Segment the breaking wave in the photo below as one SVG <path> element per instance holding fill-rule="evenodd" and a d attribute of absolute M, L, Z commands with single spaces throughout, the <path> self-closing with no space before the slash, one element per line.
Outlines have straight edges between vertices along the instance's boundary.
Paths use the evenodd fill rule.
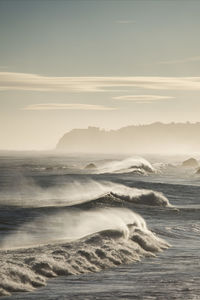
<path fill-rule="evenodd" d="M 88 202 L 96 202 L 97 199 L 106 200 L 107 204 L 123 202 L 128 202 L 136 204 L 167 207 L 171 206 L 167 198 L 162 193 L 151 190 L 132 188 L 126 186 L 122 184 L 118 184 L 108 181 L 97 181 L 88 179 L 86 180 L 76 180 L 72 179 L 71 182 L 68 182 L 59 186 L 44 188 L 37 185 L 33 182 L 22 181 L 20 189 L 19 183 L 17 191 L 12 193 L 9 191 L 7 198 L 5 192 L 1 199 L 1 204 L 21 206 L 39 207 L 52 206 L 70 206 L 79 205 Z"/>
<path fill-rule="evenodd" d="M 138 205 L 158 206 L 161 207 L 172 207 L 168 200 L 162 193 L 151 190 L 146 190 L 142 189 L 132 188 L 119 184 L 108 182 L 102 182 L 100 186 L 103 192 L 94 198 L 81 203 L 79 203 L 82 207 L 87 206 L 91 206 L 93 207 L 97 205 L 105 205 L 109 206 L 110 205 L 119 205 L 124 206 L 126 203 Z"/>
<path fill-rule="evenodd" d="M 106 173 L 134 173 L 143 175 L 147 175 L 149 173 L 155 173 L 156 169 L 145 159 L 141 158 L 126 158 L 128 159 L 114 161 L 110 162 L 107 162 L 102 165 L 99 166 L 93 165 L 97 168 L 90 168 L 90 171 L 92 171 L 92 173 L 101 173 L 99 174 Z"/>
<path fill-rule="evenodd" d="M 61 228 L 65 229 L 63 233 L 63 239 L 42 245 L 27 248 L 15 249 L 7 249 L 12 246 L 18 246 L 14 244 L 15 237 L 13 236 L 8 240 L 4 241 L 4 247 L 7 250 L 0 250 L 0 296 L 9 295 L 15 292 L 30 291 L 34 289 L 46 285 L 46 279 L 60 275 L 69 275 L 93 272 L 97 272 L 107 268 L 139 261 L 142 257 L 155 256 L 155 253 L 165 249 L 170 246 L 163 240 L 154 234 L 148 229 L 144 220 L 141 216 L 127 209 L 117 208 L 104 209 L 92 210 L 85 212 L 74 212 L 71 217 L 66 218 L 66 215 L 58 216 L 63 221 Z M 50 219 L 45 220 L 48 223 Z"/>

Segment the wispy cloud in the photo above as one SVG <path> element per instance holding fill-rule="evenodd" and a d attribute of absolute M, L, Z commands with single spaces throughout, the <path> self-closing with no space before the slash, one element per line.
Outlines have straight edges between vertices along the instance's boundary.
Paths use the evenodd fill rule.
<path fill-rule="evenodd" d="M 154 103 L 156 101 L 161 101 L 175 98 L 170 96 L 154 95 L 121 95 L 123 96 L 119 96 L 113 97 L 114 100 L 131 101 L 132 101 L 139 104 L 148 103 Z"/>
<path fill-rule="evenodd" d="M 117 21 L 116 22 L 116 23 L 121 24 L 134 24 L 137 22 L 133 20 L 119 20 Z"/>
<path fill-rule="evenodd" d="M 29 91 L 54 92 L 111 92 L 119 90 L 121 87 L 135 90 L 139 89 L 156 90 L 181 90 L 186 91 L 192 90 L 196 91 L 200 90 L 200 77 L 170 77 L 138 76 L 130 77 L 132 76 L 116 77 L 112 76 L 108 77 L 61 77 L 45 76 L 34 74 L 19 73 L 5 72 L 0 72 L 0 91 L 11 90 Z"/>
<path fill-rule="evenodd" d="M 116 108 L 109 107 L 101 105 L 80 104 L 76 103 L 71 103 L 73 104 L 67 103 L 43 103 L 41 104 L 35 104 L 29 105 L 23 108 L 23 110 L 45 110 L 116 110 Z"/>
<path fill-rule="evenodd" d="M 177 64 L 186 63 L 200 61 L 200 56 L 193 56 L 195 57 L 190 57 L 176 60 L 162 61 L 159 62 L 159 64 Z"/>

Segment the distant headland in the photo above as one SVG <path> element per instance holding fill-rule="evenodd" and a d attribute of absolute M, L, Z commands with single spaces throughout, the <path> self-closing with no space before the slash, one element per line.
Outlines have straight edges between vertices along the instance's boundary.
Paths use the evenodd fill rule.
<path fill-rule="evenodd" d="M 57 150 L 68 152 L 107 153 L 189 153 L 200 152 L 200 122 L 194 123 L 172 123 L 166 124 L 159 122 L 158 122 L 147 125 L 136 125 L 124 127 L 117 130 L 112 130 L 106 131 L 106 130 L 91 126 L 85 129 L 74 129 L 69 132 L 65 133 L 63 137 L 59 141 L 55 149 Z"/>

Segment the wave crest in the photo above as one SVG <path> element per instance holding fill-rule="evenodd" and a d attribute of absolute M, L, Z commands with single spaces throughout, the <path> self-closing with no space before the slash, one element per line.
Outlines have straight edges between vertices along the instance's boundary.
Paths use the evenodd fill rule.
<path fill-rule="evenodd" d="M 171 206 L 168 200 L 162 193 L 151 190 L 147 190 L 128 187 L 122 184 L 118 184 L 108 181 L 97 181 L 89 179 L 85 180 L 74 180 L 69 178 L 67 183 L 53 187 L 45 188 L 38 186 L 32 182 L 22 181 L 20 188 L 20 194 L 15 192 L 15 190 L 10 192 L 6 195 L 2 196 L 1 204 L 21 206 L 39 207 L 52 206 L 70 206 L 81 205 L 84 203 L 94 202 L 94 206 L 98 199 L 107 199 L 107 204 L 116 203 L 120 201 L 123 202 L 131 202 L 135 204 L 162 206 Z"/>
<path fill-rule="evenodd" d="M 149 173 L 155 173 L 156 171 L 150 163 L 146 159 L 137 157 L 139 158 L 128 158 L 120 161 L 116 161 L 108 162 L 106 163 L 101 166 L 99 166 L 97 170 L 94 170 L 94 172 L 103 173 L 134 173 L 139 174 L 146 175 Z"/>

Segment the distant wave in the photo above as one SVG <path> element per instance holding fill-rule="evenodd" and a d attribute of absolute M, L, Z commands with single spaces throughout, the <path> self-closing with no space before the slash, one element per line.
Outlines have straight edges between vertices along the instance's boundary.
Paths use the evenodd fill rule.
<path fill-rule="evenodd" d="M 142 175 L 146 175 L 150 173 L 155 173 L 156 169 L 145 159 L 140 157 L 132 157 L 127 159 L 119 160 L 115 160 L 108 162 L 100 163 L 90 163 L 84 166 L 84 171 L 88 173 L 102 174 L 103 173 L 134 173 Z M 71 164 L 67 165 L 55 164 L 56 165 L 45 164 L 41 164 L 28 163 L 17 166 L 22 171 L 26 170 L 36 172 L 52 173 L 58 171 L 66 171 L 70 173 L 77 171 L 83 171 L 80 165 L 75 166 Z"/>
<path fill-rule="evenodd" d="M 95 169 L 95 168 L 89 170 L 93 173 L 101 173 L 99 174 L 106 173 L 134 173 L 139 174 L 146 175 L 149 173 L 153 173 L 157 171 L 153 168 L 153 166 L 145 159 L 141 158 L 137 157 L 139 158 L 128 158 L 123 160 L 119 160 L 110 162 L 107 162 L 99 166 Z"/>
<path fill-rule="evenodd" d="M 65 222 L 67 226 L 62 228 L 66 230 L 65 237 L 75 236 L 80 239 L 69 242 L 62 240 L 55 243 L 51 243 L 41 246 L 20 249 L 4 250 L 0 250 L 0 295 L 10 295 L 14 292 L 30 291 L 34 289 L 45 285 L 47 278 L 54 277 L 60 275 L 68 275 L 102 271 L 103 269 L 137 261 L 146 256 L 155 256 L 155 253 L 166 249 L 170 245 L 149 231 L 143 218 L 127 209 L 108 208 L 106 209 L 93 210 L 88 212 L 78 212 L 72 216 L 71 222 L 63 215 L 61 219 Z M 14 235 L 9 241 L 5 241 L 4 247 L 9 247 L 9 243 L 14 241 Z M 18 236 L 15 241 L 20 242 Z"/>

